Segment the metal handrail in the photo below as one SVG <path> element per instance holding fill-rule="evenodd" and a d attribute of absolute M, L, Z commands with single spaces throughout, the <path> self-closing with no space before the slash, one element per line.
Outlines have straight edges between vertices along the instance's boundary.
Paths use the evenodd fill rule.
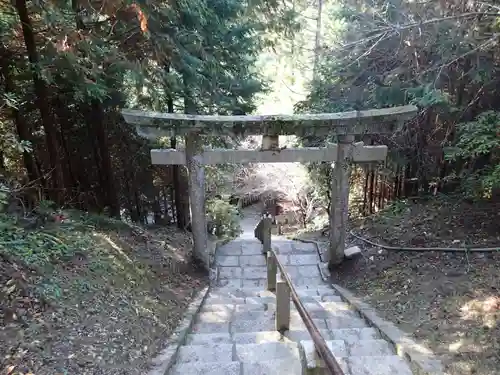
<path fill-rule="evenodd" d="M 274 261 L 281 274 L 282 278 L 285 282 L 290 292 L 290 296 L 313 341 L 315 348 L 319 355 L 323 360 L 330 375 L 345 375 L 326 343 L 324 339 L 307 311 L 301 301 L 296 291 L 288 274 L 279 259 L 276 253 L 271 246 L 271 220 L 266 214 L 259 222 L 255 228 L 254 233 L 255 237 L 263 244 L 263 253 L 268 257 L 267 262 Z M 270 260 L 269 256 L 274 258 Z"/>
<path fill-rule="evenodd" d="M 317 352 L 323 360 L 330 375 L 345 375 L 339 364 L 328 347 L 322 335 L 305 308 L 296 291 L 288 274 L 278 258 L 276 253 L 272 248 L 270 250 L 285 282 L 290 290 L 291 298 L 313 341 Z"/>

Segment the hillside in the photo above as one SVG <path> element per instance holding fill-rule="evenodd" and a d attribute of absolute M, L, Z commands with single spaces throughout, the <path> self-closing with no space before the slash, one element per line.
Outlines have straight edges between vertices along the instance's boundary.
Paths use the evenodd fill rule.
<path fill-rule="evenodd" d="M 102 217 L 71 212 L 59 223 L 48 223 L 36 229 L 26 229 L 7 215 L 0 216 L 0 297 L 2 301 L 0 308 L 0 366 L 2 373 L 47 375 L 62 374 L 143 374 L 148 362 L 162 348 L 165 339 L 177 324 L 194 293 L 207 284 L 207 278 L 190 264 L 191 238 L 185 233 L 169 227 L 145 229 Z"/>

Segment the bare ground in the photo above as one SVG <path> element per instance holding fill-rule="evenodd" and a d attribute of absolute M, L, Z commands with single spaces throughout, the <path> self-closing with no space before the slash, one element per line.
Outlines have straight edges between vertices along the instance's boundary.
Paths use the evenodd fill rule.
<path fill-rule="evenodd" d="M 137 375 L 145 373 L 152 358 L 162 349 L 166 339 L 182 317 L 183 312 L 197 291 L 207 284 L 208 280 L 204 273 L 196 271 L 190 263 L 191 238 L 186 234 L 170 227 L 145 230 L 138 228 L 100 229 L 78 226 L 64 227 L 51 229 L 51 235 L 69 248 L 74 244 L 81 250 L 73 252 L 70 258 L 53 259 L 51 267 L 28 266 L 9 248 L 0 246 L 0 373 L 45 375 L 68 374 L 116 375 L 120 374 Z"/>
<path fill-rule="evenodd" d="M 363 297 L 387 319 L 397 324 L 421 343 L 425 344 L 441 357 L 450 375 L 491 375 L 500 373 L 500 253 L 496 251 L 484 253 L 463 253 L 387 251 L 367 244 L 360 240 L 350 236 L 350 244 L 360 246 L 363 250 L 362 256 L 345 262 L 341 268 L 331 276 L 333 281 L 353 290 L 358 296 Z M 404 247 L 500 247 L 500 205 L 489 202 L 471 203 L 447 199 L 394 204 L 382 213 L 352 224 L 353 232 L 380 244 Z M 303 237 L 326 241 L 316 233 L 308 233 Z"/>

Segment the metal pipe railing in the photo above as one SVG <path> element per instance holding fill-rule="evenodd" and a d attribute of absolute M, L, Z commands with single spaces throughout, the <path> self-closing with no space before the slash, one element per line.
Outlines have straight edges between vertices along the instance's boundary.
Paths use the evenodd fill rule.
<path fill-rule="evenodd" d="M 264 249 L 264 253 L 267 257 L 267 289 L 271 291 L 276 291 L 276 329 L 280 331 L 289 329 L 290 315 L 290 297 L 293 302 L 313 341 L 317 352 L 325 364 L 326 368 L 330 375 L 345 375 L 326 343 L 319 330 L 314 323 L 299 297 L 288 274 L 279 259 L 276 253 L 271 247 L 271 230 L 270 219 L 264 217 L 256 227 L 255 234 L 263 244 Z M 282 278 L 282 282 L 277 282 L 277 274 L 278 268 Z M 280 287 L 284 281 L 286 288 Z"/>

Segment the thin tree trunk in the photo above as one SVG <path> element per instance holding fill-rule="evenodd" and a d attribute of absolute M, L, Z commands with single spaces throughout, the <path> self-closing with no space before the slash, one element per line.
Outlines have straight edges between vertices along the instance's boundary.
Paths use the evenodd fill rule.
<path fill-rule="evenodd" d="M 26 0 L 15 0 L 15 6 L 21 22 L 23 36 L 31 68 L 35 94 L 35 103 L 39 110 L 41 118 L 41 122 L 44 128 L 46 140 L 46 146 L 48 151 L 49 157 L 50 168 L 52 172 L 52 186 L 53 190 L 51 195 L 58 204 L 62 204 L 64 199 L 64 179 L 59 156 L 59 143 L 57 137 L 57 132 L 55 126 L 56 121 L 49 106 L 48 97 L 48 91 L 45 83 L 40 74 L 39 57 L 36 45 L 35 38 L 30 17 L 27 9 Z"/>
<path fill-rule="evenodd" d="M 321 50 L 322 30 L 322 16 L 323 0 L 318 0 L 317 11 L 316 27 L 315 38 L 315 49 L 314 53 L 313 74 L 313 79 L 317 79 L 319 61 L 320 61 Z"/>
<path fill-rule="evenodd" d="M 369 176 L 370 171 L 369 167 L 364 167 L 364 172 L 365 170 L 364 176 L 365 176 L 364 180 L 363 199 L 363 204 L 362 209 L 363 215 L 367 215 L 367 208 L 368 196 Z"/>
<path fill-rule="evenodd" d="M 374 198 L 375 178 L 375 169 L 372 169 L 370 175 L 370 181 L 369 200 L 369 214 L 371 214 L 374 212 L 373 207 L 374 202 Z"/>
<path fill-rule="evenodd" d="M 29 125 L 16 107 L 11 107 L 11 114 L 15 125 L 18 138 L 22 141 L 29 141 L 33 145 L 32 131 Z M 34 152 L 29 152 L 23 151 L 23 160 L 30 183 L 38 180 L 41 185 L 45 187 L 45 181 L 42 177 L 35 159 Z M 2 56 L 6 56 L 1 67 L 1 73 L 4 79 L 5 85 L 5 93 L 15 93 L 15 84 L 11 74 L 11 67 L 10 65 L 12 60 L 8 58 L 6 54 L 2 52 Z"/>
<path fill-rule="evenodd" d="M 94 99 L 92 102 L 92 110 L 94 121 L 94 131 L 98 146 L 100 158 L 98 167 L 101 172 L 102 190 L 105 195 L 105 200 L 106 204 L 109 208 L 109 214 L 113 217 L 119 217 L 120 213 L 117 190 L 114 185 L 113 171 L 107 137 L 107 122 L 105 118 L 105 114 L 101 104 L 98 100 Z"/>

